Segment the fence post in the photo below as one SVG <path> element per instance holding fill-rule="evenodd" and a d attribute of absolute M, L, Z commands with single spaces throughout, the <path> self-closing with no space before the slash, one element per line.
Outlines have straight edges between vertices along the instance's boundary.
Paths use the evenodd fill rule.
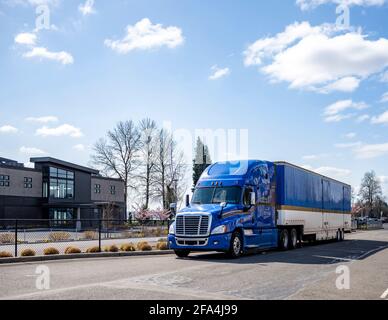
<path fill-rule="evenodd" d="M 99 233 L 99 252 L 101 252 L 101 220 L 99 220 L 99 229 L 98 227 Z"/>
<path fill-rule="evenodd" d="M 15 223 L 15 257 L 17 257 L 18 253 L 18 221 L 16 218 Z"/>

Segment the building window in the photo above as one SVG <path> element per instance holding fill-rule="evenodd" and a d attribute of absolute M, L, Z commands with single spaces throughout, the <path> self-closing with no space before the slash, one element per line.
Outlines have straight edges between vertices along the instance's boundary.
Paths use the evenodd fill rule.
<path fill-rule="evenodd" d="M 50 175 L 50 197 L 57 199 L 73 199 L 74 195 L 74 172 L 68 171 L 61 169 L 50 167 L 49 171 Z"/>
<path fill-rule="evenodd" d="M 50 207 L 49 212 L 50 225 L 54 227 L 63 226 L 72 226 L 74 223 L 74 209 L 70 208 L 71 209 L 63 209 L 51 208 Z"/>
<path fill-rule="evenodd" d="M 116 194 L 116 190 L 115 186 L 110 186 L 110 192 L 113 196 L 114 195 Z"/>
<path fill-rule="evenodd" d="M 43 189 L 42 194 L 43 192 L 43 197 L 46 198 L 48 197 L 48 184 L 47 182 L 43 182 Z"/>
<path fill-rule="evenodd" d="M 31 189 L 32 187 L 32 178 L 30 177 L 24 177 L 24 188 Z"/>
<path fill-rule="evenodd" d="M 101 185 L 99 184 L 95 184 L 94 189 L 94 191 L 96 194 L 100 194 L 101 192 Z"/>
<path fill-rule="evenodd" d="M 10 176 L 8 175 L 0 175 L 0 187 L 9 187 L 10 185 Z"/>

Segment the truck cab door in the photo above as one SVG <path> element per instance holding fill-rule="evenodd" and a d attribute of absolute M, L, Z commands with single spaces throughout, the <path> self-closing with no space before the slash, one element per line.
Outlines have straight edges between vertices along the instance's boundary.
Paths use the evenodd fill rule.
<path fill-rule="evenodd" d="M 245 187 L 243 196 L 244 216 L 244 221 L 243 228 L 244 226 L 245 243 L 247 247 L 258 247 L 261 242 L 261 233 L 257 226 L 258 217 L 257 216 L 257 209 L 256 205 L 251 205 L 251 192 L 255 192 L 255 188 L 249 186 Z"/>

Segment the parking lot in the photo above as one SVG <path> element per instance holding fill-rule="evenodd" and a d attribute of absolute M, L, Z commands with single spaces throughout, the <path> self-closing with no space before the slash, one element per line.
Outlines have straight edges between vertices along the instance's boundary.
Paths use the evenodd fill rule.
<path fill-rule="evenodd" d="M 50 290 L 40 290 L 36 288 L 36 268 L 43 263 L 27 263 L 0 265 L 0 299 L 156 299 L 334 299 L 380 299 L 388 287 L 388 230 L 386 225 L 384 230 L 362 231 L 347 235 L 347 240 L 343 242 L 331 242 L 318 245 L 309 245 L 297 250 L 284 252 L 273 251 L 246 256 L 238 260 L 231 260 L 218 253 L 194 254 L 186 259 L 177 259 L 174 255 L 147 257 L 127 257 L 73 260 L 65 261 L 53 261 L 44 263 L 50 269 Z M 350 290 L 339 290 L 336 285 L 338 266 L 347 266 L 350 272 Z"/>

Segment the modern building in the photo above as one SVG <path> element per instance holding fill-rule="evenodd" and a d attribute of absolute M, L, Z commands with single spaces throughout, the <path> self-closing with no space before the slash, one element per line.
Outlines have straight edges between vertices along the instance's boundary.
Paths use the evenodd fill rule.
<path fill-rule="evenodd" d="M 34 163 L 34 168 L 28 168 L 16 161 L 0 157 L 0 219 L 50 219 L 51 226 L 73 226 L 79 219 L 115 219 L 122 220 L 126 219 L 124 200 L 124 184 L 123 180 L 102 177 L 97 170 L 49 157 L 31 158 L 29 162 Z"/>

